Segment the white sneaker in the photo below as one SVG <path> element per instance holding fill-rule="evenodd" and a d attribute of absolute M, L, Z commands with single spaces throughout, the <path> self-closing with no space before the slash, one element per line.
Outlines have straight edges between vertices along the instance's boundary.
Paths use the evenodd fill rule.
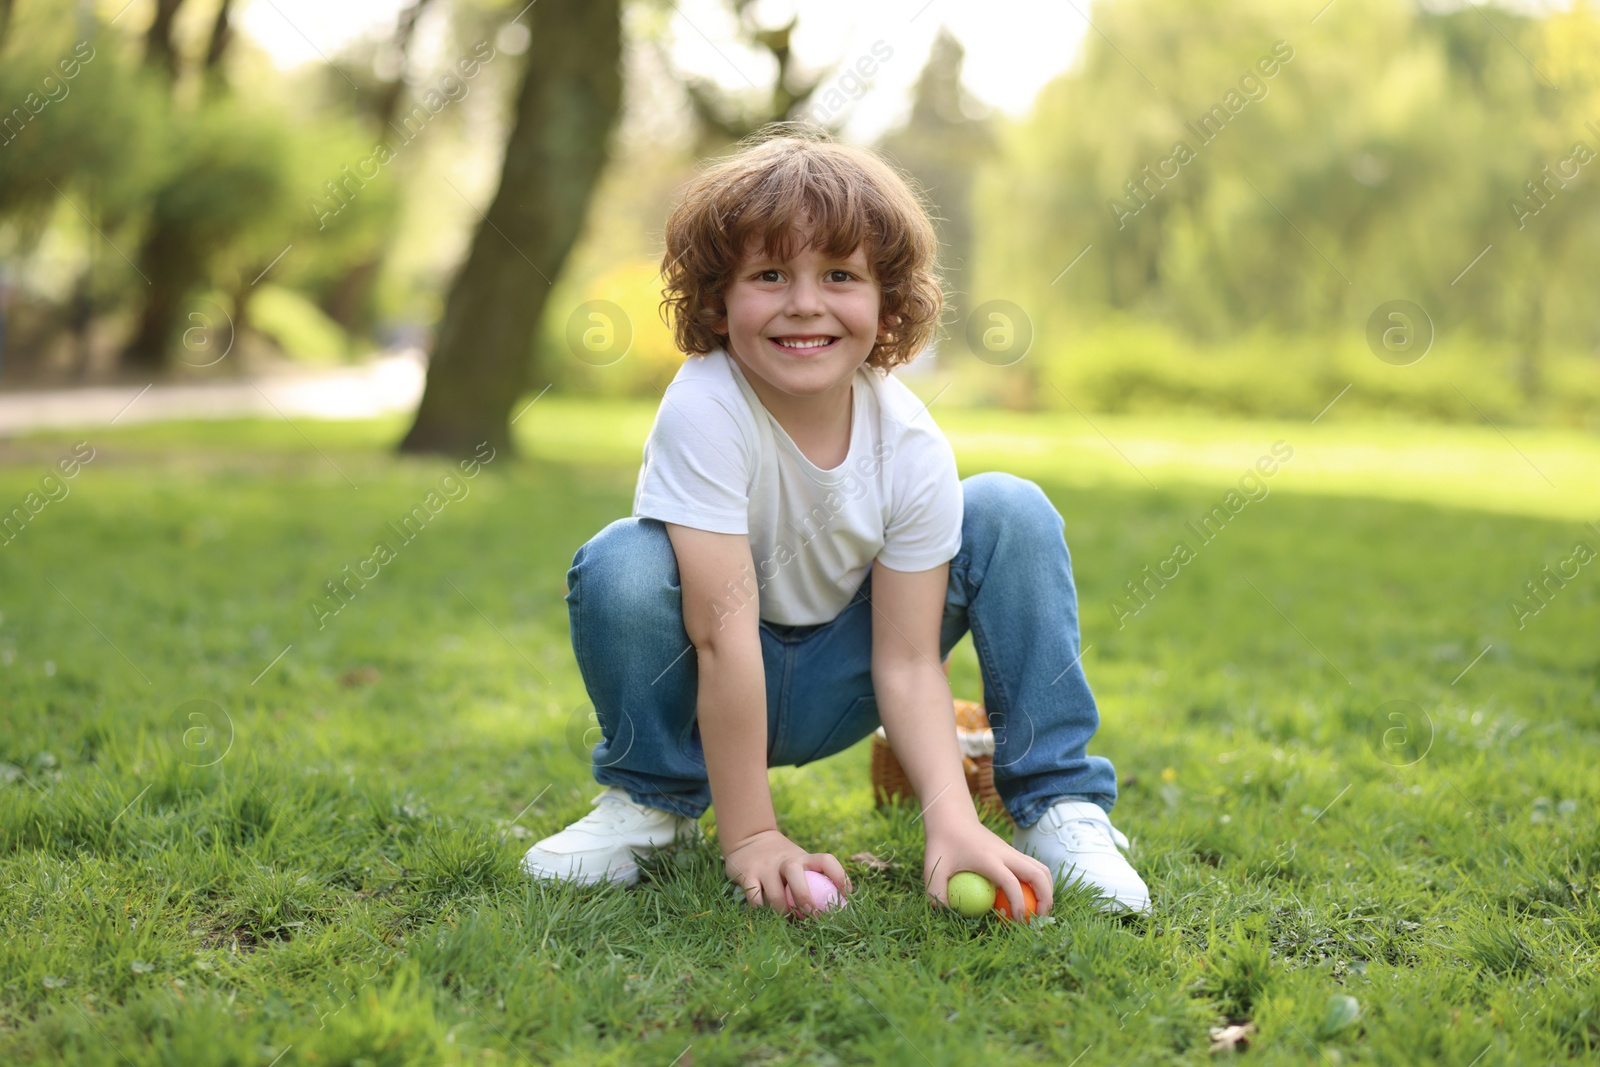
<path fill-rule="evenodd" d="M 1118 850 L 1130 848 L 1129 840 L 1113 827 L 1107 815 L 1098 805 L 1084 801 L 1058 800 L 1030 827 L 1018 828 L 1013 838 L 1013 847 L 1044 862 L 1056 877 L 1065 879 L 1067 884 L 1080 882 L 1109 898 L 1101 910 L 1143 912 L 1150 910 L 1149 888 Z"/>
<path fill-rule="evenodd" d="M 610 785 L 590 801 L 595 809 L 559 832 L 537 842 L 520 862 L 523 872 L 533 878 L 570 881 L 586 885 L 607 881 L 630 886 L 639 881 L 638 861 L 650 858 L 660 849 L 684 839 L 698 839 L 704 835 L 697 820 L 634 802 L 625 790 Z"/>

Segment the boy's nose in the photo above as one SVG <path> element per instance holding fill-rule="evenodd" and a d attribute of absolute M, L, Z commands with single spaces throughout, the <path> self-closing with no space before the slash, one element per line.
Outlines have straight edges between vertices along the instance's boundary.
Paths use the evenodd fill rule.
<path fill-rule="evenodd" d="M 791 286 L 786 313 L 793 317 L 812 316 L 820 313 L 822 309 L 819 287 L 813 281 L 802 279 Z"/>

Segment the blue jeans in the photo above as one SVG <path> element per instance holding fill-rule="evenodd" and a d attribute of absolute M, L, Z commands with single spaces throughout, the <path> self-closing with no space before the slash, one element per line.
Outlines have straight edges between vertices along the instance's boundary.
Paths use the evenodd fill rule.
<path fill-rule="evenodd" d="M 995 734 L 994 788 L 1018 826 L 1031 826 L 1056 799 L 1084 799 L 1110 810 L 1117 797 L 1113 763 L 1085 752 L 1100 720 L 1080 659 L 1077 599 L 1062 518 L 1038 484 L 1007 473 L 985 472 L 964 479 L 962 546 L 951 563 L 940 637 L 941 662 L 970 628 L 981 668 L 984 704 Z M 638 803 L 698 819 L 712 800 L 697 719 L 698 664 L 683 625 L 677 559 L 662 521 L 629 516 L 612 522 L 577 550 L 567 576 L 570 625 L 575 656 L 604 738 L 591 754 L 596 782 L 621 787 Z M 840 752 L 866 737 L 881 724 L 871 678 L 871 569 L 849 604 L 829 623 L 795 626 L 759 621 L 767 703 L 767 765 L 800 765 Z"/>

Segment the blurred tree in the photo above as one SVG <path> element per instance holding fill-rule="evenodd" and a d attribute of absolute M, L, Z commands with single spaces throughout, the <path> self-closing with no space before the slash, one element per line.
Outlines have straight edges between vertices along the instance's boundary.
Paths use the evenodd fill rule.
<path fill-rule="evenodd" d="M 349 162 L 370 156 L 372 143 L 363 124 L 353 119 L 327 116 L 316 122 L 298 121 L 292 136 L 279 136 L 270 176 L 272 193 L 251 208 L 226 244 L 217 249 L 208 266 L 208 279 L 227 304 L 234 334 L 253 329 L 282 340 L 273 330 L 283 322 L 257 321 L 252 309 L 255 298 L 273 286 L 301 292 L 306 314 L 321 319 L 310 294 L 323 292 L 352 265 L 364 259 L 394 231 L 401 193 L 395 182 L 368 181 L 364 188 L 340 187 L 345 200 L 330 203 L 338 214 L 338 225 L 323 228 L 318 212 L 331 206 L 325 203 L 306 210 L 305 190 L 325 190 L 330 179 L 343 182 Z M 339 359 L 349 354 L 342 331 L 328 324 L 340 343 L 323 351 L 302 353 L 324 359 Z M 267 113 L 248 119 L 264 133 L 281 125 L 283 116 Z M 284 308 L 286 294 L 279 293 L 273 306 Z"/>
<path fill-rule="evenodd" d="M 736 39 L 751 49 L 764 51 L 771 56 L 777 70 L 770 87 L 751 86 L 751 92 L 726 90 L 713 80 L 697 75 L 679 72 L 678 77 L 689 101 L 696 125 L 694 155 L 700 158 L 717 154 L 769 123 L 797 117 L 808 105 L 817 88 L 832 76 L 834 68 L 824 69 L 808 77 L 795 71 L 791 37 L 800 17 L 796 14 L 784 25 L 769 28 L 761 25 L 755 17 L 756 0 L 729 0 L 736 19 Z M 653 36 L 650 41 L 665 69 L 675 69 L 662 36 Z"/>
<path fill-rule="evenodd" d="M 203 91 L 206 96 L 214 99 L 228 92 L 229 88 L 224 60 L 234 39 L 234 32 L 231 25 L 233 0 L 219 0 L 202 65 Z M 254 286 L 244 281 L 247 272 L 241 271 L 228 291 L 230 338 L 249 328 L 249 303 L 256 290 Z"/>
<path fill-rule="evenodd" d="M 233 0 L 219 0 L 203 63 L 208 92 L 214 94 L 226 88 L 226 81 L 223 75 L 224 69 L 222 61 L 234 38 L 234 32 L 231 24 Z"/>
<path fill-rule="evenodd" d="M 290 122 L 271 90 L 234 96 L 219 76 L 193 94 L 186 82 L 179 105 L 164 62 L 152 68 L 144 61 L 149 27 L 107 26 L 76 0 L 40 0 L 18 8 L 0 63 L 0 99 L 19 102 L 0 136 L 0 254 L 21 284 L 14 301 L 20 326 L 12 332 L 7 374 L 45 372 L 50 351 L 76 352 L 79 371 L 87 370 L 88 341 L 111 336 L 120 350 L 159 335 L 158 358 L 136 366 L 144 374 L 177 358 L 196 364 L 207 357 L 184 349 L 194 335 L 189 312 L 233 321 L 235 334 L 247 327 L 247 304 L 269 263 L 274 281 L 315 291 L 327 286 L 393 228 L 397 197 L 389 183 L 375 183 L 338 209 L 340 226 L 321 232 L 305 198 L 371 152 L 372 141 L 341 116 L 347 108 L 300 106 Z M 194 65 L 178 62 L 180 81 L 200 73 L 205 61 L 220 75 L 230 60 L 229 12 L 239 4 L 218 1 L 209 39 L 196 41 Z M 116 326 L 102 335 L 89 327 L 96 323 Z M 145 334 L 126 334 L 124 322 Z"/>
<path fill-rule="evenodd" d="M 0 217 L 21 230 L 20 248 L 30 248 L 52 219 L 49 209 L 71 183 L 94 178 L 110 211 L 119 214 L 136 206 L 152 153 L 145 149 L 159 122 L 148 87 L 139 79 L 123 79 L 114 45 L 92 21 L 81 39 L 73 33 L 68 0 L 52 0 L 18 17 L 0 55 L 0 99 L 15 106 L 0 115 Z"/>
<path fill-rule="evenodd" d="M 221 102 L 180 118 L 163 181 L 154 190 L 149 209 L 148 232 L 138 259 L 140 273 L 149 280 L 137 327 L 124 352 L 124 365 L 150 371 L 168 367 L 189 296 L 208 283 L 218 257 L 260 220 L 282 220 L 290 205 L 282 167 L 289 150 L 284 133 L 257 115 L 242 122 L 240 108 Z"/>
<path fill-rule="evenodd" d="M 970 267 L 974 248 L 971 192 L 978 170 L 997 146 L 993 117 L 962 87 L 963 46 L 942 26 L 915 87 L 911 113 L 905 124 L 881 138 L 878 147 L 916 178 L 936 207 L 935 224 L 940 238 L 942 267 L 950 281 L 951 299 L 944 318 L 960 332 L 970 308 Z M 1032 384 L 1023 389 L 1024 396 L 1032 396 Z"/>
<path fill-rule="evenodd" d="M 1315 45 L 1283 25 L 1280 6 L 1267 0 L 1120 0 L 1099 5 L 1079 63 L 1043 89 L 1030 117 L 1004 126 L 1003 148 L 979 177 L 983 286 L 1023 306 L 1034 320 L 1043 370 L 1084 371 L 1081 340 L 1088 331 L 1130 323 L 1223 352 L 1252 331 L 1284 338 L 1273 373 L 1339 392 L 1352 378 L 1331 363 L 1335 349 L 1363 348 L 1367 319 L 1386 301 L 1407 298 L 1425 307 L 1436 331 L 1487 339 L 1497 354 L 1500 392 L 1545 399 L 1552 350 L 1592 347 L 1600 331 L 1600 310 L 1579 280 L 1600 273 L 1600 163 L 1584 163 L 1600 146 L 1592 98 L 1575 89 L 1594 52 L 1581 45 L 1594 21 L 1589 2 L 1543 18 L 1492 7 L 1436 12 L 1372 0 L 1344 0 L 1317 21 Z M 1173 360 L 1160 373 L 1207 391 L 1218 387 L 1211 368 Z M 1449 408 L 1477 417 L 1449 382 L 1441 381 Z M 1105 379 L 1130 370 L 1106 344 Z"/>
<path fill-rule="evenodd" d="M 208 264 L 199 256 L 221 249 L 218 240 L 225 232 L 205 230 L 198 219 L 187 218 L 170 210 L 173 204 L 191 204 L 194 190 L 181 187 L 193 179 L 179 169 L 169 171 L 169 185 L 156 191 L 148 228 L 137 259 L 148 288 L 135 331 L 120 360 L 125 367 L 149 371 L 163 370 L 169 363 L 169 349 L 179 324 L 184 298 L 206 275 Z M 179 52 L 173 35 L 176 18 L 185 0 L 159 0 L 146 36 L 145 65 L 162 73 L 174 91 L 181 72 Z M 206 70 L 213 86 L 230 36 L 224 32 L 220 39 L 213 33 L 217 54 L 213 60 L 208 52 Z M 216 212 L 207 212 L 205 223 L 217 222 Z M 225 3 L 221 18 L 227 17 Z"/>
<path fill-rule="evenodd" d="M 1600 15 L 1588 0 L 1578 0 L 1570 9 L 1521 26 L 1523 39 L 1534 38 L 1528 54 L 1536 75 L 1535 90 L 1543 99 L 1526 134 L 1533 150 L 1524 157 L 1522 183 L 1507 200 L 1503 222 L 1509 265 L 1502 270 L 1522 314 L 1512 324 L 1515 347 L 1514 372 L 1517 386 L 1528 401 L 1542 400 L 1550 389 L 1552 342 L 1576 333 L 1576 340 L 1593 354 L 1600 345 L 1600 316 L 1596 316 L 1591 285 L 1580 285 L 1579 305 L 1588 312 L 1573 321 L 1571 273 L 1587 252 L 1590 280 L 1597 265 L 1592 253 L 1600 242 L 1600 111 Z"/>
<path fill-rule="evenodd" d="M 174 31 L 177 15 L 186 0 L 156 0 L 156 9 L 146 35 L 145 62 L 149 66 L 160 71 L 171 81 L 176 81 L 180 72 L 180 62 L 178 50 L 174 38 Z"/>
<path fill-rule="evenodd" d="M 159 94 L 124 61 L 114 41 L 92 17 L 74 21 L 70 0 L 43 0 L 18 10 L 4 41 L 0 67 L 0 100 L 14 103 L 0 131 L 0 236 L 9 258 L 26 259 L 51 237 L 66 254 L 58 254 L 55 278 L 24 268 L 19 310 L 32 321 L 12 332 L 10 371 L 37 370 L 53 336 L 63 328 L 84 337 L 84 311 L 106 301 L 119 300 L 144 282 L 130 269 L 122 250 L 132 248 L 131 222 L 137 219 L 159 151 Z M 48 316 L 38 315 L 33 306 L 48 294 L 56 305 Z"/>
<path fill-rule="evenodd" d="M 415 420 L 399 446 L 401 451 L 466 455 L 485 440 L 498 450 L 511 451 L 510 411 L 528 382 L 533 338 L 552 285 L 577 237 L 592 192 L 607 155 L 610 132 L 619 113 L 622 93 L 620 0 L 546 0 L 527 9 L 531 39 L 497 193 L 452 284 L 428 366 L 426 386 Z"/>
<path fill-rule="evenodd" d="M 168 228 L 168 221 L 158 213 L 153 216 L 152 226 L 143 243 L 139 257 L 150 291 L 141 313 L 140 325 L 133 344 L 125 351 L 124 362 L 155 369 L 164 366 L 167 356 L 166 347 L 175 328 L 181 300 L 199 273 L 197 264 L 187 258 L 184 237 Z M 156 8 L 146 34 L 145 65 L 165 75 L 169 84 L 175 84 L 179 75 L 179 55 L 173 36 L 175 20 L 184 0 L 157 0 Z M 153 277 L 144 267 L 154 271 Z"/>
<path fill-rule="evenodd" d="M 413 0 L 399 15 L 391 46 L 395 73 L 378 90 L 372 113 L 373 128 L 380 138 L 386 138 L 397 115 L 407 87 L 412 45 L 419 20 L 433 0 Z M 378 242 L 366 257 L 353 264 L 329 294 L 323 306 L 332 319 L 351 332 L 363 332 L 371 326 L 367 316 L 368 298 L 383 261 L 387 242 Z"/>
<path fill-rule="evenodd" d="M 369 154 L 370 142 L 347 135 L 336 117 L 309 114 L 296 118 L 292 137 L 287 118 L 228 91 L 225 70 L 232 40 L 230 0 L 222 0 L 217 7 L 200 71 L 206 89 L 193 104 L 178 103 L 175 85 L 165 94 L 158 109 L 164 121 L 160 167 L 147 189 L 144 235 L 136 260 L 142 281 L 135 327 L 121 354 L 121 365 L 145 373 L 165 371 L 176 357 L 195 362 L 178 344 L 190 340 L 191 304 L 217 288 L 234 336 L 250 325 L 250 303 L 262 274 L 298 241 L 303 247 L 320 224 L 292 191 L 324 188 L 345 162 Z M 342 217 L 339 236 L 317 242 L 319 266 L 326 271 L 344 271 L 357 254 L 367 254 L 383 229 L 370 226 L 370 218 L 392 214 L 393 191 L 363 188 L 358 195 L 347 186 L 336 206 Z M 173 59 L 179 76 L 183 75 L 183 62 Z M 170 23 L 161 36 L 170 39 Z"/>
<path fill-rule="evenodd" d="M 418 22 L 432 0 L 413 0 L 410 4 L 400 12 L 391 47 L 397 59 L 394 65 L 395 73 L 386 83 L 379 94 L 374 114 L 378 127 L 383 130 L 394 119 L 406 87 L 409 60 Z"/>

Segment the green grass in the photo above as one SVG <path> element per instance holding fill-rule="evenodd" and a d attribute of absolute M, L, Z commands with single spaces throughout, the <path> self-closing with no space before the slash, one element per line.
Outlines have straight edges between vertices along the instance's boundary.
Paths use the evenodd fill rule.
<path fill-rule="evenodd" d="M 821 763 L 771 772 L 782 827 L 808 849 L 889 859 L 882 872 L 846 861 L 857 890 L 846 912 L 799 924 L 737 905 L 712 845 L 663 857 L 636 890 L 529 888 L 515 872 L 527 844 L 585 812 L 596 788 L 582 753 L 585 696 L 568 644 L 564 575 L 577 546 L 628 509 L 649 406 L 603 407 L 547 397 L 519 423 L 524 460 L 497 459 L 320 632 L 308 603 L 447 472 L 444 464 L 388 456 L 400 423 L 243 422 L 139 427 L 0 442 L 0 506 L 19 501 L 79 438 L 97 455 L 0 557 L 0 1062 L 129 1064 L 675 1063 L 1210 1063 L 1208 1028 L 1249 1019 L 1255 1062 L 1495 1064 L 1592 1061 L 1600 1044 L 1600 775 L 1600 560 L 1586 566 L 1519 630 L 1507 602 L 1600 524 L 1600 442 L 1573 433 L 1321 422 L 1284 424 L 936 412 L 969 473 L 1002 468 L 1039 480 L 1063 513 L 1082 600 L 1085 662 L 1104 720 L 1093 750 L 1115 760 L 1124 786 L 1115 816 L 1156 896 L 1152 918 L 1112 920 L 1061 894 L 1051 923 L 1030 929 L 962 920 L 924 903 L 916 813 L 872 807 L 865 743 Z M 1119 629 L 1112 602 L 1280 438 L 1296 455 L 1198 557 Z M 980 695 L 970 639 L 952 657 L 956 695 Z"/>

